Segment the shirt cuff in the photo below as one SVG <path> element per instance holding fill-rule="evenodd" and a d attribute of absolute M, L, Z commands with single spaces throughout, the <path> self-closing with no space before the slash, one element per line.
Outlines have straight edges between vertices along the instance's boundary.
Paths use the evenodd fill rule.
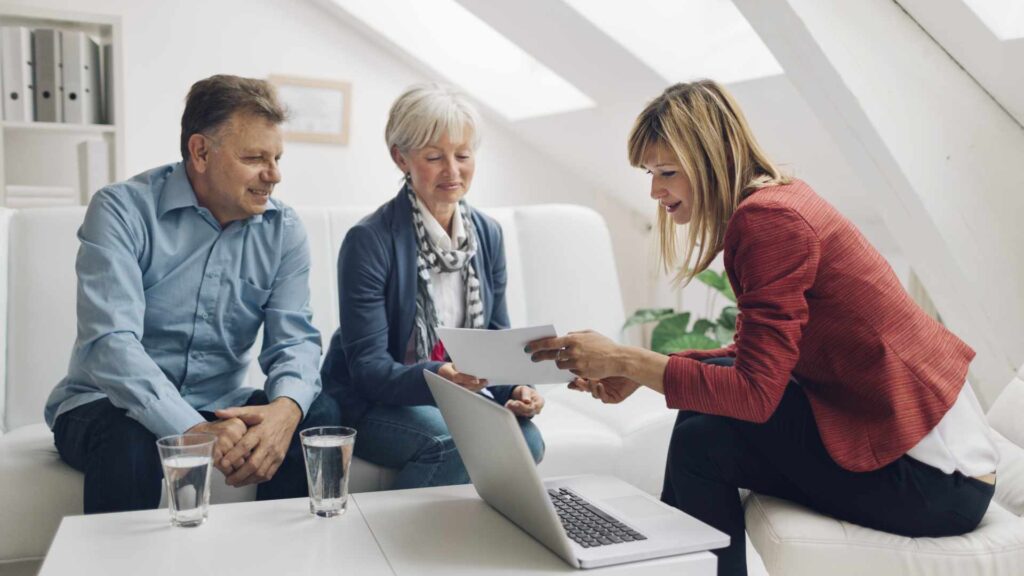
<path fill-rule="evenodd" d="M 696 395 L 698 389 L 697 382 L 702 375 L 699 369 L 701 361 L 680 355 L 670 355 L 663 377 L 663 387 L 666 404 L 670 409 L 703 411 L 702 406 Z"/>
<path fill-rule="evenodd" d="M 722 348 L 709 350 L 688 350 L 672 354 L 669 356 L 676 356 L 701 361 L 712 358 L 727 357 L 735 357 L 735 348 L 732 346 L 727 346 Z"/>
<path fill-rule="evenodd" d="M 152 402 L 136 415 L 128 414 L 137 420 L 158 438 L 184 433 L 194 426 L 206 421 L 198 411 L 190 405 L 181 397 Z"/>
<path fill-rule="evenodd" d="M 302 419 L 304 420 L 311 404 L 317 397 L 321 391 L 320 386 L 307 383 L 297 378 L 289 377 L 277 379 L 271 386 L 268 382 L 267 396 L 269 401 L 273 401 L 281 397 L 286 397 L 294 401 L 299 407 L 302 412 Z"/>

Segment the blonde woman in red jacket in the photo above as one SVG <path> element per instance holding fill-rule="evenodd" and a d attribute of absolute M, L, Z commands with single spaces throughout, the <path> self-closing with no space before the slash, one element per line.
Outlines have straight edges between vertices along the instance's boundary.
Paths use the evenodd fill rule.
<path fill-rule="evenodd" d="M 664 394 L 669 408 L 679 410 L 670 445 L 662 500 L 730 534 L 733 543 L 719 553 L 719 574 L 746 574 L 744 518 L 737 487 L 784 498 L 847 521 L 909 537 L 965 534 L 979 524 L 993 494 L 998 456 L 977 398 L 964 382 L 974 351 L 913 303 L 886 262 L 853 225 L 806 184 L 783 176 L 760 149 L 735 101 L 720 85 L 708 80 L 671 86 L 639 115 L 629 139 L 629 162 L 652 175 L 651 198 L 658 203 L 662 260 L 668 270 L 680 266 L 679 280 L 690 280 L 721 254 L 740 309 L 734 342 L 724 349 L 664 355 L 618 344 L 592 331 L 533 342 L 527 349 L 535 361 L 550 360 L 580 376 L 571 386 L 606 402 L 620 402 L 642 385 Z M 679 258 L 677 231 L 684 230 Z"/>

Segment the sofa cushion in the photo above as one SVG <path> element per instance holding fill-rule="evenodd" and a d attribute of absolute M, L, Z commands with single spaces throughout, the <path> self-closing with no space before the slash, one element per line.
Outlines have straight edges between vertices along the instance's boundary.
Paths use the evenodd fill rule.
<path fill-rule="evenodd" d="M 548 387 L 544 391 L 548 399 L 562 410 L 571 410 L 581 418 L 611 433 L 611 437 L 618 439 L 616 456 L 605 472 L 621 478 L 655 496 L 660 496 L 663 482 L 665 464 L 672 427 L 678 411 L 666 408 L 664 396 L 647 388 L 641 388 L 622 403 L 615 405 L 604 404 L 585 393 L 571 390 L 564 386 Z M 543 420 L 545 437 L 549 434 L 547 420 Z M 603 458 L 607 460 L 611 454 L 610 449 Z M 548 415 L 546 409 L 541 418 Z M 583 434 L 592 433 L 584 430 Z"/>
<path fill-rule="evenodd" d="M 9 268 L 9 298 L 7 332 L 7 430 L 13 430 L 17 427 L 42 421 L 45 401 L 52 389 L 66 374 L 76 334 L 76 282 L 74 268 L 78 245 L 76 233 L 84 217 L 85 207 L 20 210 L 11 222 Z"/>
<path fill-rule="evenodd" d="M 542 433 L 546 448 L 544 457 L 538 468 L 541 477 L 563 476 L 577 474 L 614 474 L 618 458 L 622 451 L 622 439 L 611 429 L 603 423 L 577 411 L 567 405 L 558 403 L 556 399 L 548 398 L 544 411 L 533 419 Z"/>
<path fill-rule="evenodd" d="M 899 574 L 908 576 L 1017 575 L 1024 564 L 1024 521 L 993 502 L 977 530 L 962 536 L 942 538 L 908 538 L 865 528 L 858 525 L 833 519 L 788 501 L 753 493 L 746 501 L 746 519 L 749 536 L 769 573 L 796 576 L 828 574 L 832 576 L 860 576 L 866 574 Z"/>
<path fill-rule="evenodd" d="M 1019 516 L 1024 516 L 1024 448 L 1014 444 L 997 431 L 994 431 L 995 440 L 1000 456 L 1000 461 L 998 465 L 996 491 L 993 499 L 1009 511 Z"/>
<path fill-rule="evenodd" d="M 521 274 L 526 313 L 521 325 L 554 323 L 559 333 L 590 328 L 614 338 L 618 335 L 625 319 L 610 236 L 601 216 L 587 208 L 565 205 L 544 205 L 515 208 L 515 227 L 518 238 L 519 260 L 523 266 Z"/>
<path fill-rule="evenodd" d="M 1017 446 L 1024 446 L 1024 418 L 1020 418 L 1024 411 L 1024 365 L 1016 376 L 1002 391 L 990 408 L 988 414 L 989 424 Z"/>
<path fill-rule="evenodd" d="M 38 423 L 13 430 L 4 435 L 0 444 L 0 525 L 0 559 L 7 561 L 39 557 L 44 553 L 57 529 L 63 516 L 82 513 L 83 491 L 82 475 L 59 460 L 50 431 L 44 424 Z"/>

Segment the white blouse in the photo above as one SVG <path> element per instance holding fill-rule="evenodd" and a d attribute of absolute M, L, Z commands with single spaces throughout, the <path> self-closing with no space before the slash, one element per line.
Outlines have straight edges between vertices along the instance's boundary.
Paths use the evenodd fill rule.
<path fill-rule="evenodd" d="M 982 476 L 995 472 L 999 461 L 999 454 L 992 437 L 991 430 L 980 405 L 969 383 L 965 383 L 955 403 L 935 428 L 930 431 L 920 442 L 908 451 L 907 455 L 923 463 L 936 468 L 947 474 L 957 471 L 968 477 Z"/>
<path fill-rule="evenodd" d="M 465 317 L 466 308 L 465 297 L 465 285 L 462 279 L 461 271 L 449 272 L 436 272 L 430 269 L 431 293 L 440 325 L 446 327 L 462 327 Z M 417 206 L 423 218 L 425 230 L 431 241 L 446 250 L 459 245 L 467 236 L 460 210 L 456 207 L 452 223 L 452 228 L 455 239 L 453 240 L 417 196 Z M 417 363 L 415 335 L 408 342 L 405 358 L 405 364 Z"/>
<path fill-rule="evenodd" d="M 437 272 L 430 270 L 431 290 L 440 325 L 446 327 L 462 327 L 466 313 L 465 288 L 461 271 L 447 272 Z M 467 236 L 460 210 L 456 206 L 452 223 L 454 241 L 418 197 L 417 204 L 422 216 L 426 232 L 432 242 L 445 250 L 450 250 L 465 240 Z"/>

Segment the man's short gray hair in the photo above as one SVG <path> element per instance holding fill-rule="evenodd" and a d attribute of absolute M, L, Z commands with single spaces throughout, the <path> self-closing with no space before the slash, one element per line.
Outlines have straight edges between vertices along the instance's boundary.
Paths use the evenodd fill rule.
<path fill-rule="evenodd" d="M 471 147 L 475 150 L 480 142 L 479 126 L 480 122 L 478 111 L 462 92 L 451 86 L 434 83 L 412 85 L 394 102 L 390 110 L 385 135 L 389 150 L 396 146 L 403 153 L 437 143 L 446 134 L 453 143 L 462 142 L 468 135 Z"/>

